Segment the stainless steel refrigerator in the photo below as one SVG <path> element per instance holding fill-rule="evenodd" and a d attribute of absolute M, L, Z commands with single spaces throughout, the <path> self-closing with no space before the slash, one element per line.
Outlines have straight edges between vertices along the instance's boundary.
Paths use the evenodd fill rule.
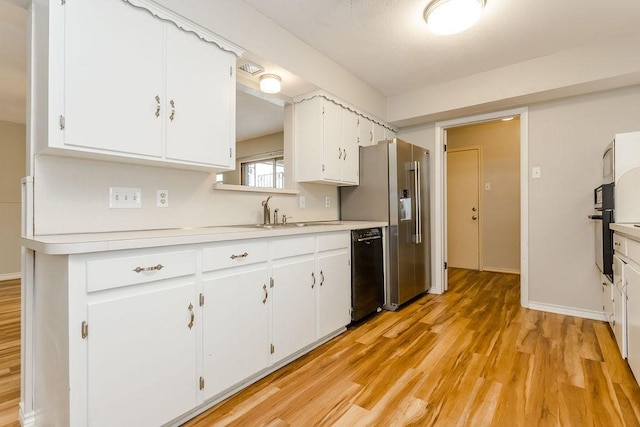
<path fill-rule="evenodd" d="M 429 177 L 429 151 L 396 138 L 388 141 L 382 141 L 376 145 L 360 148 L 360 185 L 355 187 L 341 187 L 340 192 L 341 220 L 359 220 L 388 221 L 389 225 L 387 236 L 387 279 L 385 287 L 385 309 L 396 310 L 399 306 L 430 288 L 431 277 L 430 264 Z"/>

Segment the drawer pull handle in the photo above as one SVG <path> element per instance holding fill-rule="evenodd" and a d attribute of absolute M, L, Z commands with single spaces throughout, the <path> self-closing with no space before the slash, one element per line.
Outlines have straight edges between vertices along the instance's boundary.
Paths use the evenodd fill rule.
<path fill-rule="evenodd" d="M 133 272 L 139 273 L 147 271 L 158 271 L 165 267 L 161 264 L 158 264 L 158 265 L 147 267 L 139 267 L 139 266 L 132 270 L 135 271 Z"/>
<path fill-rule="evenodd" d="M 325 280 L 325 279 L 322 269 L 320 272 L 321 279 L 320 286 L 323 286 L 323 284 Z"/>
<path fill-rule="evenodd" d="M 266 284 L 262 286 L 265 294 L 264 299 L 262 301 L 263 304 L 266 304 L 268 297 L 268 293 Z"/>
<path fill-rule="evenodd" d="M 315 273 L 313 271 L 311 274 L 313 281 L 311 287 L 313 289 L 315 287 L 316 281 Z"/>
<path fill-rule="evenodd" d="M 192 304 L 190 303 L 188 307 L 188 309 L 190 313 L 190 321 L 188 324 L 188 328 L 191 329 L 193 328 L 195 316 L 193 309 L 194 308 Z"/>
<path fill-rule="evenodd" d="M 160 98 L 157 94 L 155 98 L 157 104 L 156 107 L 155 116 L 159 118 L 161 106 L 160 105 Z"/>
<path fill-rule="evenodd" d="M 234 254 L 230 256 L 230 259 L 234 260 L 238 258 L 245 258 L 249 255 L 247 254 L 249 253 L 245 252 L 239 255 L 236 255 Z"/>

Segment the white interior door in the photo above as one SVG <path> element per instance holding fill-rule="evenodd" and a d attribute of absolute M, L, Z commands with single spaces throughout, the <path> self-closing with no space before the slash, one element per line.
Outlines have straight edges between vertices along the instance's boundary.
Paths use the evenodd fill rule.
<path fill-rule="evenodd" d="M 480 161 L 479 149 L 451 150 L 447 152 L 447 260 L 450 267 L 478 270 L 480 265 L 479 228 L 480 209 L 479 202 L 479 179 Z"/>

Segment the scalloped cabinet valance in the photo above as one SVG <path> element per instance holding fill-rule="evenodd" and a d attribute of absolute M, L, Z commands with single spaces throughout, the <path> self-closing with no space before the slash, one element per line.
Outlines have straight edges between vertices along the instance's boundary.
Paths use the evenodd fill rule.
<path fill-rule="evenodd" d="M 236 57 L 244 53 L 241 48 L 192 22 L 148 0 L 95 0 L 81 1 L 48 2 L 48 7 L 34 2 L 35 24 L 33 38 L 38 49 L 33 52 L 33 75 L 36 82 L 32 91 L 32 99 L 37 107 L 34 116 L 38 152 L 94 158 L 116 161 L 201 169 L 233 169 L 235 165 L 235 103 Z"/>

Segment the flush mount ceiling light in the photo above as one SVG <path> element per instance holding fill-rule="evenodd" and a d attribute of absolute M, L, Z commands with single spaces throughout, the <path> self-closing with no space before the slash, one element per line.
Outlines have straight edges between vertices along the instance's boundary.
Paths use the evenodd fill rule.
<path fill-rule="evenodd" d="M 481 15 L 485 4 L 485 0 L 434 0 L 429 3 L 424 12 L 424 18 L 430 31 L 436 34 L 443 35 L 448 35 L 461 32 L 469 28 L 477 22 Z"/>
<path fill-rule="evenodd" d="M 280 92 L 281 88 L 281 78 L 274 74 L 265 74 L 260 77 L 260 89 L 262 92 L 272 94 Z"/>

